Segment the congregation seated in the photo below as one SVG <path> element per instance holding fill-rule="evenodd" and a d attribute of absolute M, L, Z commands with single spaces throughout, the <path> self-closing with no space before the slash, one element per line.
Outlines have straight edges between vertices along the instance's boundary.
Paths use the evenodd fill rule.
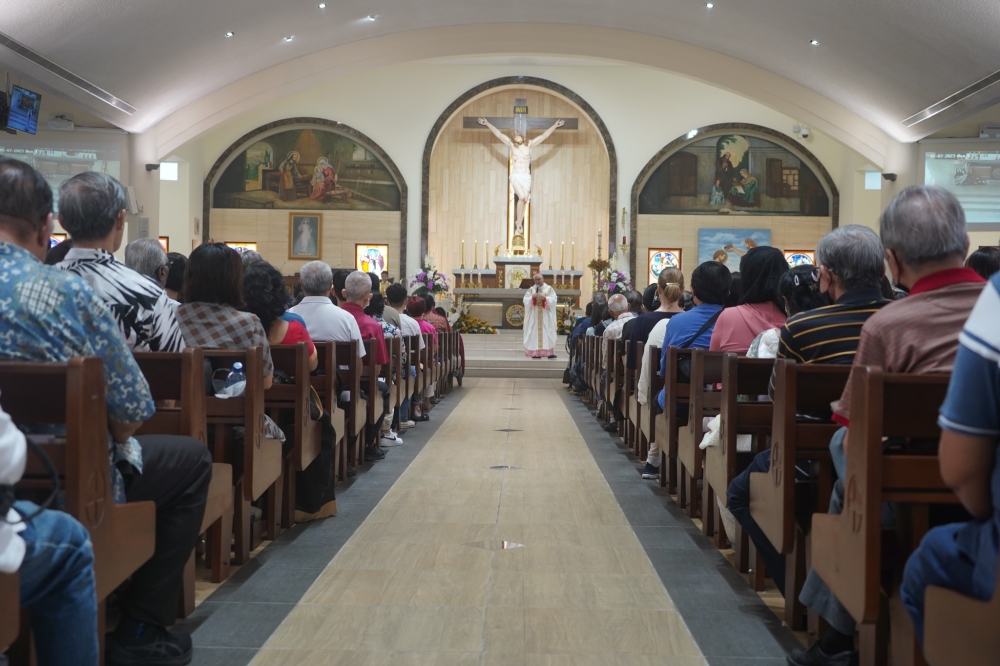
<path fill-rule="evenodd" d="M 669 321 L 662 346 L 659 376 L 666 376 L 667 349 L 672 346 L 681 349 L 709 349 L 714 326 L 722 313 L 729 291 L 731 279 L 730 271 L 721 262 L 707 261 L 696 268 L 692 273 L 691 284 L 694 307 L 690 310 L 672 317 Z M 665 391 L 661 390 L 657 397 L 657 403 L 660 410 L 664 410 Z"/>
<path fill-rule="evenodd" d="M 181 253 L 173 252 L 167 252 L 168 266 L 167 276 L 164 287 L 168 297 L 175 306 L 180 304 L 181 293 L 183 288 L 183 278 L 187 263 L 187 257 Z"/>
<path fill-rule="evenodd" d="M 402 335 L 406 337 L 416 336 L 418 341 L 418 351 L 426 348 L 419 322 L 405 312 L 407 299 L 407 290 L 402 284 L 394 283 L 386 287 L 385 295 L 388 306 L 384 311 L 387 322 L 395 314 Z M 413 428 L 417 421 L 426 421 L 430 418 L 421 413 L 421 404 L 412 402 L 412 396 L 406 395 L 402 403 L 397 418 L 396 430 Z M 416 377 L 416 368 L 411 364 L 407 364 L 413 377 Z M 411 405 L 413 411 L 411 415 Z"/>
<path fill-rule="evenodd" d="M 395 338 L 400 338 L 402 334 L 400 328 L 388 322 L 384 317 L 386 310 L 385 299 L 380 291 L 373 290 L 368 304 L 363 312 L 381 326 L 384 339 Z M 404 442 L 398 434 L 400 413 L 390 406 L 389 411 L 389 418 L 383 421 L 380 446 L 399 446 Z M 401 350 L 404 364 L 406 363 L 405 350 Z M 401 380 L 397 377 L 393 381 Z"/>
<path fill-rule="evenodd" d="M 243 299 L 243 269 L 239 256 L 224 243 L 206 243 L 195 249 L 188 258 L 183 287 L 183 303 L 176 310 L 185 341 L 190 346 L 202 348 L 241 351 L 257 345 L 263 349 L 263 389 L 270 388 L 273 378 L 273 367 L 267 333 L 256 315 L 240 310 L 246 306 Z"/>
<path fill-rule="evenodd" d="M 304 296 L 300 303 L 291 308 L 289 312 L 298 316 L 305 322 L 307 332 L 311 339 L 318 342 L 326 341 L 349 342 L 353 340 L 362 341 L 361 333 L 355 318 L 339 307 L 330 299 L 333 288 L 333 272 L 330 266 L 320 261 L 313 261 L 304 265 L 300 272 L 300 282 Z M 358 344 L 358 358 L 365 357 L 364 345 Z"/>
<path fill-rule="evenodd" d="M 288 308 L 290 301 L 282 276 L 271 264 L 262 261 L 253 264 L 246 270 L 243 280 L 244 311 L 251 313 L 257 317 L 266 333 L 269 345 L 292 345 L 305 341 L 309 350 L 309 370 L 316 370 L 318 363 L 318 356 L 315 346 L 304 325 L 296 320 L 287 321 L 283 318 Z"/>
<path fill-rule="evenodd" d="M 834 230 L 824 236 L 817 245 L 815 255 L 818 268 L 809 267 L 807 276 L 800 276 L 800 283 L 810 283 L 802 297 L 793 296 L 802 291 L 793 289 L 787 294 L 790 316 L 780 330 L 775 358 L 790 359 L 802 364 L 822 363 L 849 364 L 853 362 L 861 334 L 861 328 L 871 315 L 889 302 L 883 299 L 879 284 L 884 273 L 883 246 L 877 234 L 867 227 L 848 225 Z M 770 470 L 771 450 L 767 449 L 756 455 L 749 466 L 731 482 L 727 493 L 728 509 L 747 533 L 763 560 L 768 573 L 781 593 L 785 593 L 785 558 L 770 542 L 750 513 L 750 474 Z M 819 295 L 824 295 L 833 304 L 816 307 L 811 295 L 813 283 Z M 773 372 L 769 387 L 769 396 L 774 397 L 775 376 Z M 793 269 L 792 277 L 799 272 Z"/>
<path fill-rule="evenodd" d="M 645 409 L 649 404 L 649 393 L 651 382 L 648 357 L 648 350 L 652 347 L 661 348 L 671 318 L 683 312 L 681 301 L 684 291 L 684 275 L 678 268 L 668 268 L 662 270 L 655 285 L 658 303 L 657 309 L 637 319 L 632 335 L 633 342 L 645 344 L 641 357 L 638 361 L 640 370 L 637 386 L 637 401 Z M 661 450 L 654 440 L 649 443 L 647 458 L 641 474 L 641 479 L 654 480 L 659 478 L 659 473 Z M 651 327 L 643 340 L 643 333 L 651 323 Z"/>
<path fill-rule="evenodd" d="M 154 238 L 139 238 L 126 245 L 125 252 L 125 266 L 152 280 L 164 289 L 166 285 L 170 265 L 168 257 L 158 239 Z"/>
<path fill-rule="evenodd" d="M 631 290 L 625 294 L 616 294 L 609 299 L 609 308 L 614 319 L 605 329 L 602 335 L 603 340 L 621 340 L 626 325 L 634 321 L 642 312 L 642 297 L 638 292 Z M 617 432 L 625 417 L 618 401 L 621 394 L 615 396 L 612 404 L 614 419 L 604 427 L 609 432 Z M 608 359 L 608 347 L 602 344 L 601 348 L 603 373 L 614 372 L 614 359 Z"/>
<path fill-rule="evenodd" d="M 604 294 L 599 294 L 595 297 L 594 306 L 591 317 L 591 323 L 586 332 L 586 336 L 602 337 L 605 329 L 613 320 L 613 318 L 608 307 L 608 300 Z"/>
<path fill-rule="evenodd" d="M 435 346 L 438 344 L 438 334 L 432 323 L 426 320 L 426 312 L 427 304 L 425 299 L 419 296 L 412 296 L 407 300 L 406 313 L 416 321 L 422 334 L 427 334 L 431 336 Z M 435 392 L 433 384 L 429 382 L 422 395 L 418 413 L 414 420 L 419 421 L 429 419 L 428 414 L 435 399 Z"/>
<path fill-rule="evenodd" d="M 786 271 L 781 277 L 778 284 L 778 294 L 788 318 L 828 305 L 827 297 L 820 292 L 818 271 L 816 267 L 810 264 L 796 266 Z M 755 358 L 777 358 L 783 324 L 781 327 L 768 329 L 760 333 L 751 343 L 746 357 Z"/>
<path fill-rule="evenodd" d="M 781 251 L 774 247 L 761 246 L 752 248 L 741 258 L 738 285 L 738 304 L 732 307 L 726 307 L 720 314 L 713 328 L 709 350 L 715 351 L 730 351 L 744 354 L 757 336 L 767 330 L 778 328 L 785 323 L 786 315 L 779 297 L 778 283 L 782 276 L 788 272 L 788 265 Z"/>
<path fill-rule="evenodd" d="M 83 278 L 105 302 L 116 320 L 129 348 L 136 352 L 177 352 L 183 350 L 185 344 L 175 317 L 175 310 L 161 286 L 122 263 L 112 253 L 120 249 L 125 227 L 127 199 L 123 186 L 112 177 L 94 172 L 84 172 L 62 183 L 59 198 L 59 219 L 74 241 L 74 246 L 57 266 Z"/>
<path fill-rule="evenodd" d="M 36 646 L 36 656 L 40 666 L 56 666 L 99 663 L 96 587 L 93 550 L 87 530 L 73 517 L 56 510 L 43 510 L 31 502 L 17 500 L 0 522 L 0 574 L 19 573 L 20 603 L 27 611 Z M 20 479 L 25 470 L 27 455 L 25 436 L 19 431 L 5 412 L 0 408 L 0 485 L 12 485 Z"/>
<path fill-rule="evenodd" d="M 156 547 L 152 557 L 133 574 L 130 584 L 120 592 L 121 621 L 107 640 L 107 661 L 111 664 L 143 664 L 159 658 L 161 664 L 188 663 L 191 657 L 191 638 L 185 633 L 165 629 L 174 623 L 184 570 L 200 530 L 212 468 L 211 456 L 203 443 L 185 437 L 158 435 L 132 436 L 156 410 L 148 386 L 106 301 L 77 274 L 43 265 L 52 226 L 52 192 L 41 174 L 20 161 L 0 159 L 0 295 L 6 305 L 0 312 L 0 326 L 5 334 L 0 343 L 0 357 L 4 360 L 64 362 L 75 356 L 96 356 L 102 360 L 105 375 L 109 439 L 114 444 L 109 453 L 112 498 L 115 503 L 149 501 L 156 503 Z M 88 210 L 93 202 L 80 201 L 80 210 Z"/>
<path fill-rule="evenodd" d="M 1000 271 L 1000 248 L 996 247 L 986 247 L 975 250 L 966 260 L 965 267 L 973 270 L 982 277 L 988 280 L 995 274 Z"/>
<path fill-rule="evenodd" d="M 946 400 L 940 411 L 939 424 L 942 431 L 938 454 L 942 479 L 955 493 L 974 520 L 938 526 L 929 531 L 906 564 L 900 594 L 913 622 L 918 640 L 923 643 L 925 596 L 928 586 L 942 587 L 982 601 L 992 599 L 996 586 L 1000 524 L 1000 351 L 1000 274 L 995 273 L 979 298 L 963 329 Z"/>
<path fill-rule="evenodd" d="M 951 371 L 958 349 L 958 337 L 983 288 L 984 280 L 972 270 L 963 267 L 969 244 L 964 211 L 955 196 L 938 186 L 911 186 L 898 195 L 880 216 L 880 233 L 890 271 L 895 282 L 910 290 L 907 297 L 885 305 L 864 322 L 853 363 L 852 376 L 858 367 L 879 366 L 887 373 L 935 373 Z M 838 663 L 853 656 L 856 622 L 814 570 L 809 572 L 799 599 L 806 607 L 813 610 L 829 623 L 830 628 L 822 638 L 807 649 L 794 651 L 788 659 L 797 666 Z M 830 514 L 840 514 L 843 508 L 846 459 L 850 451 L 846 427 L 850 423 L 852 383 L 849 379 L 832 418 L 843 427 L 831 441 L 830 451 L 838 477 L 830 502 Z M 888 508 L 883 511 L 883 520 L 891 519 L 892 511 Z"/>

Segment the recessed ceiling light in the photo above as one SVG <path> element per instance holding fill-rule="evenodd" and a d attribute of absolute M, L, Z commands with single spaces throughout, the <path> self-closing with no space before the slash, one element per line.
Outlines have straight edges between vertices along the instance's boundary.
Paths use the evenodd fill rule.
<path fill-rule="evenodd" d="M 283 38 L 285 42 L 289 42 L 293 41 L 294 37 L 295 36 L 291 35 Z"/>
<path fill-rule="evenodd" d="M 375 21 L 378 15 L 376 14 L 371 14 L 366 17 L 368 21 Z"/>
<path fill-rule="evenodd" d="M 815 39 L 811 39 L 813 40 L 810 40 L 810 44 L 814 46 L 818 46 L 819 45 L 819 41 Z"/>
<path fill-rule="evenodd" d="M 231 31 L 227 31 L 225 34 L 226 39 L 227 38 L 230 38 L 234 36 L 235 33 Z"/>
<path fill-rule="evenodd" d="M 318 4 L 318 8 L 321 9 L 325 9 L 327 6 L 328 5 L 324 2 Z"/>
<path fill-rule="evenodd" d="M 709 2 L 706 4 L 706 8 L 710 9 L 714 8 L 714 4 L 715 3 Z"/>

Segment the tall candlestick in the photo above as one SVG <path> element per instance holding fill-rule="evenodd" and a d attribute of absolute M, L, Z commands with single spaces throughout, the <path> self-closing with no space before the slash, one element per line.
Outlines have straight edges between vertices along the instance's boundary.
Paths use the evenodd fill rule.
<path fill-rule="evenodd" d="M 565 270 L 565 243 L 561 241 L 561 261 L 560 270 Z"/>
<path fill-rule="evenodd" d="M 553 244 L 550 240 L 549 249 L 549 255 L 550 253 L 549 261 L 549 265 L 551 271 L 553 268 Z"/>
<path fill-rule="evenodd" d="M 473 269 L 478 269 L 478 241 L 474 241 L 474 264 Z"/>
<path fill-rule="evenodd" d="M 575 270 L 575 242 L 571 242 L 571 270 Z"/>
<path fill-rule="evenodd" d="M 464 263 L 465 261 L 465 242 L 463 239 L 461 242 L 461 268 L 464 269 L 465 267 Z"/>
<path fill-rule="evenodd" d="M 488 270 L 489 268 L 489 246 L 490 244 L 488 240 L 486 240 L 485 255 L 484 267 Z"/>

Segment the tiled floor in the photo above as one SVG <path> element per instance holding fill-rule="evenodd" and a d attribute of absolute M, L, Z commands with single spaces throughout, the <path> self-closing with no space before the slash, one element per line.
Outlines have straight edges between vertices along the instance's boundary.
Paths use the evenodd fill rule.
<path fill-rule="evenodd" d="M 664 664 L 694 666 L 706 663 L 567 409 L 558 383 L 545 380 L 469 379 L 461 402 L 262 647 L 252 664 Z"/>

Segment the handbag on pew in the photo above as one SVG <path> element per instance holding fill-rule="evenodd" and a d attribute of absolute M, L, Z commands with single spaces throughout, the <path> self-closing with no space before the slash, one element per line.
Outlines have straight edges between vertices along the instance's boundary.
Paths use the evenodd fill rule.
<path fill-rule="evenodd" d="M 691 345 L 717 321 L 723 310 L 720 310 L 704 323 L 700 329 L 681 346 L 677 349 L 689 349 Z M 678 358 L 678 372 L 677 370 L 678 383 L 690 384 L 691 361 L 690 357 Z"/>

